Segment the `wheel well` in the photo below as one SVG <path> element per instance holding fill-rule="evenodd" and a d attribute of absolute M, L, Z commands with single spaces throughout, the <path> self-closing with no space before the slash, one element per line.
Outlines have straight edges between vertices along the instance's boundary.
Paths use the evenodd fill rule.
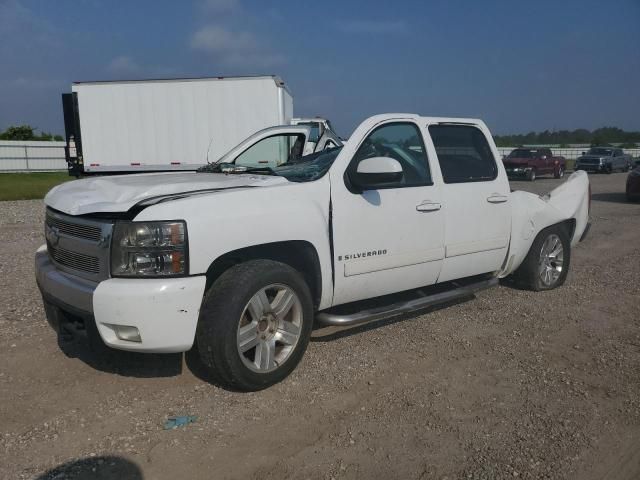
<path fill-rule="evenodd" d="M 569 236 L 570 242 L 571 240 L 572 242 L 575 231 L 576 225 L 576 221 L 574 218 L 570 218 L 572 219 L 569 219 L 559 223 L 559 225 L 563 225 L 566 229 L 567 233 Z"/>
<path fill-rule="evenodd" d="M 310 289 L 315 307 L 319 306 L 322 290 L 322 279 L 319 258 L 315 247 L 307 241 L 284 241 L 258 245 L 231 251 L 217 258 L 209 267 L 206 273 L 206 286 L 205 291 L 228 269 L 237 264 L 256 259 L 269 259 L 287 264 L 302 274 Z"/>

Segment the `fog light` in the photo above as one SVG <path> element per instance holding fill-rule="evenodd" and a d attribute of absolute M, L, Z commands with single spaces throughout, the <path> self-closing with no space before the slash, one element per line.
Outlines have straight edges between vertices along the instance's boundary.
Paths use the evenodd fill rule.
<path fill-rule="evenodd" d="M 138 328 L 133 326 L 119 325 L 111 325 L 116 335 L 119 340 L 134 342 L 141 342 L 141 337 Z"/>

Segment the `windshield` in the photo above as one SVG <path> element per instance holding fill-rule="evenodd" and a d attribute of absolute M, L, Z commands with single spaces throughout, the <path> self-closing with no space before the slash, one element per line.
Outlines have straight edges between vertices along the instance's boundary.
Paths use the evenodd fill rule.
<path fill-rule="evenodd" d="M 613 149 L 609 148 L 591 148 L 588 153 L 588 154 L 597 155 L 603 155 L 608 156 L 612 154 Z"/>
<path fill-rule="evenodd" d="M 532 151 L 528 149 L 516 149 L 511 152 L 508 157 L 511 158 L 531 158 L 532 156 Z"/>
<path fill-rule="evenodd" d="M 316 180 L 325 175 L 337 157 L 343 147 L 337 147 L 304 156 L 286 163 L 277 167 L 273 168 L 273 174 L 285 177 L 288 180 L 294 182 L 307 182 Z"/>

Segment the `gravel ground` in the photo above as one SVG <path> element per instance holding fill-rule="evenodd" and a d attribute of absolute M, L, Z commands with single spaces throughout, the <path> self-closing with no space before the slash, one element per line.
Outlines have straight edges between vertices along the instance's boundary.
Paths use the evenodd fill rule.
<path fill-rule="evenodd" d="M 473 301 L 348 331 L 316 332 L 301 365 L 288 380 L 263 392 L 247 394 L 226 391 L 208 383 L 189 357 L 123 354 L 96 355 L 81 345 L 59 345 L 45 321 L 33 274 L 33 252 L 42 242 L 43 205 L 41 201 L 0 202 L 0 241 L 4 246 L 0 272 L 0 478 L 245 479 L 294 479 L 447 478 L 493 479 L 510 478 L 640 479 L 640 205 L 624 202 L 624 174 L 593 176 L 592 233 L 573 253 L 571 271 L 564 287 L 550 292 L 532 293 L 503 286 L 483 293 Z M 198 415 L 196 423 L 166 432 L 161 424 L 172 414 Z M 514 181 L 513 187 L 541 192 L 554 188 L 558 180 L 542 179 L 532 184 Z"/>

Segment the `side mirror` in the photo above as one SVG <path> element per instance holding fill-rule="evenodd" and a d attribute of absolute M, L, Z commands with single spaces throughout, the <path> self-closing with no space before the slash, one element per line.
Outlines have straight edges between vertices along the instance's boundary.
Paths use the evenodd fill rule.
<path fill-rule="evenodd" d="M 541 158 L 542 160 L 546 160 L 547 158 L 546 154 L 545 156 L 544 154 Z"/>
<path fill-rule="evenodd" d="M 350 179 L 353 186 L 359 190 L 373 190 L 391 185 L 400 181 L 403 176 L 403 170 L 401 164 L 395 159 L 388 157 L 373 157 L 361 160 L 358 164 L 355 172 L 351 172 Z"/>

